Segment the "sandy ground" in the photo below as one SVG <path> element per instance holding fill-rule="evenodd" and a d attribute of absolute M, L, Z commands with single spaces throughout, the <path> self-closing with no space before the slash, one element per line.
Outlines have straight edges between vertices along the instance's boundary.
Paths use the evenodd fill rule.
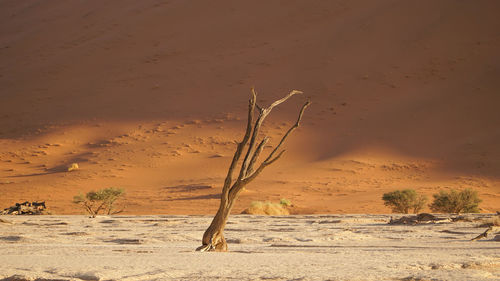
<path fill-rule="evenodd" d="M 292 123 L 301 104 L 308 99 L 312 101 L 301 126 L 288 140 L 286 154 L 248 187 L 235 208 L 236 213 L 248 207 L 251 201 L 289 199 L 297 206 L 296 213 L 389 213 L 380 198 L 384 192 L 410 187 L 430 196 L 442 189 L 471 187 L 480 193 L 482 212 L 496 212 L 500 203 L 500 94 L 500 34 L 500 2 L 493 0 L 461 1 L 288 1 L 94 1 L 0 1 L 0 209 L 27 200 L 44 200 L 54 214 L 82 214 L 70 201 L 78 193 L 108 187 L 126 188 L 127 214 L 213 214 L 217 207 L 217 198 L 237 141 L 242 138 L 250 87 L 255 86 L 259 94 L 259 103 L 265 105 L 297 88 L 305 93 L 276 109 L 263 128 L 274 144 Z M 67 173 L 66 166 L 78 162 L 80 170 Z"/>
<path fill-rule="evenodd" d="M 494 236 L 474 242 L 469 241 L 486 229 L 478 227 L 481 222 L 447 222 L 410 226 L 388 225 L 389 215 L 329 215 L 270 217 L 240 215 L 231 217 L 226 229 L 230 253 L 200 253 L 193 250 L 201 244 L 201 237 L 211 218 L 206 216 L 164 216 L 104 216 L 91 219 L 84 216 L 3 216 L 12 223 L 0 223 L 0 280 L 33 280 L 37 278 L 44 280 L 478 280 L 498 280 L 500 276 L 500 242 L 491 240 Z"/>

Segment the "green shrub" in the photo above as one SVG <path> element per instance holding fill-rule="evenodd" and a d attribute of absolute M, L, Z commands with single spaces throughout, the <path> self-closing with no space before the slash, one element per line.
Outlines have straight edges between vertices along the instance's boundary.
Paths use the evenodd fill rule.
<path fill-rule="evenodd" d="M 397 190 L 387 193 L 383 194 L 382 198 L 384 202 L 384 205 L 391 207 L 392 211 L 395 213 L 403 213 L 407 214 L 411 209 L 414 213 L 418 213 L 424 206 L 427 201 L 427 197 L 423 195 L 419 195 L 415 190 L 411 189 L 406 189 L 402 190 Z"/>
<path fill-rule="evenodd" d="M 85 196 L 81 193 L 73 198 L 73 203 L 77 204 L 81 204 L 90 215 L 94 217 L 102 211 L 109 215 L 114 214 L 121 212 L 122 211 L 114 211 L 113 209 L 115 201 L 124 195 L 124 190 L 116 188 L 107 188 L 96 191 L 92 191 L 88 192 Z"/>
<path fill-rule="evenodd" d="M 433 195 L 434 201 L 429 206 L 433 212 L 451 213 L 479 213 L 479 204 L 482 200 L 479 197 L 477 191 L 470 188 L 468 188 L 461 191 L 454 190 L 454 189 L 447 192 L 442 190 L 438 193 Z"/>

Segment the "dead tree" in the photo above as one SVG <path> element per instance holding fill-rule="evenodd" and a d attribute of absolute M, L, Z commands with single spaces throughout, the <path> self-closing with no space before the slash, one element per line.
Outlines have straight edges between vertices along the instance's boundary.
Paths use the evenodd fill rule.
<path fill-rule="evenodd" d="M 255 166 L 260 154 L 268 142 L 269 137 L 265 137 L 257 144 L 258 135 L 262 124 L 273 108 L 284 102 L 294 95 L 303 93 L 301 91 L 293 90 L 286 96 L 274 102 L 268 108 L 262 108 L 256 104 L 256 92 L 252 87 L 248 108 L 248 120 L 245 134 L 242 141 L 238 144 L 226 176 L 222 190 L 220 204 L 219 208 L 210 225 L 204 233 L 202 241 L 202 246 L 198 247 L 196 251 L 227 251 L 227 244 L 223 232 L 229 215 L 234 204 L 243 188 L 253 180 L 267 167 L 279 159 L 286 150 L 279 151 L 288 136 L 298 127 L 304 112 L 310 103 L 309 101 L 304 104 L 300 111 L 296 122 L 285 134 L 277 145 L 259 166 Z M 248 143 L 247 150 L 241 164 L 239 173 L 236 179 L 233 181 L 233 174 L 245 149 Z M 255 122 L 253 122 L 254 112 L 257 107 L 258 112 L 258 116 Z"/>
<path fill-rule="evenodd" d="M 38 215 L 47 214 L 46 205 L 45 206 L 45 201 L 41 202 L 32 202 L 26 201 L 22 203 L 15 203 L 15 205 L 8 208 L 6 208 L 2 211 L 0 211 L 0 215 Z"/>

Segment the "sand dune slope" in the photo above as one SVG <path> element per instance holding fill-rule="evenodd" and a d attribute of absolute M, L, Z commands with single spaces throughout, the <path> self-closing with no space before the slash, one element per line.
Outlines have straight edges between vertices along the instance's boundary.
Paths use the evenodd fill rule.
<path fill-rule="evenodd" d="M 380 200 L 382 193 L 398 188 L 413 188 L 430 195 L 441 189 L 472 187 L 480 192 L 485 212 L 497 211 L 500 201 L 500 110 L 499 1 L 454 1 L 106 1 L 2 1 L 0 5 L 0 205 L 5 207 L 22 200 L 46 200 L 56 214 L 79 213 L 69 201 L 76 193 L 109 186 L 123 187 L 127 190 L 128 212 L 141 214 L 162 213 L 193 214 L 214 212 L 217 198 L 236 141 L 242 137 L 250 86 L 256 86 L 260 104 L 268 104 L 293 89 L 301 89 L 305 94 L 278 108 L 264 128 L 275 143 L 293 121 L 301 104 L 308 98 L 314 103 L 306 113 L 302 126 L 290 139 L 285 157 L 248 188 L 235 210 L 240 212 L 253 200 L 278 200 L 286 196 L 296 204 L 298 212 L 319 213 L 345 212 L 380 213 L 388 212 Z M 69 173 L 65 172 L 65 166 L 77 162 L 82 169 Z"/>

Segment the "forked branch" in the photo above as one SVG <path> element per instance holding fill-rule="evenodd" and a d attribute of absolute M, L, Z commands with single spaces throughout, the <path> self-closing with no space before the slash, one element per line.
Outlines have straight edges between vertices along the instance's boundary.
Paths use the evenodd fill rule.
<path fill-rule="evenodd" d="M 272 103 L 269 107 L 265 108 L 258 107 L 255 102 L 256 94 L 255 90 L 252 87 L 252 99 L 249 103 L 253 105 L 252 110 L 257 106 L 259 111 L 259 113 L 252 130 L 247 127 L 247 133 L 244 138 L 244 141 L 249 141 L 249 146 L 241 166 L 239 175 L 237 179 L 230 189 L 230 193 L 238 193 L 246 185 L 258 176 L 262 172 L 264 168 L 270 165 L 280 158 L 285 151 L 281 151 L 278 155 L 273 157 L 282 146 L 287 138 L 299 125 L 305 110 L 310 104 L 309 100 L 303 105 L 300 111 L 296 122 L 286 133 L 282 138 L 279 143 L 272 151 L 264 161 L 260 165 L 254 172 L 254 166 L 257 161 L 259 156 L 269 139 L 270 138 L 266 136 L 255 149 L 256 141 L 260 132 L 260 129 L 266 117 L 269 115 L 273 108 L 284 102 L 296 94 L 302 94 L 302 92 L 297 90 L 293 90 L 286 96 Z M 248 134 L 252 133 L 250 140 L 248 140 Z M 241 144 L 245 145 L 246 143 L 242 142 Z"/>

